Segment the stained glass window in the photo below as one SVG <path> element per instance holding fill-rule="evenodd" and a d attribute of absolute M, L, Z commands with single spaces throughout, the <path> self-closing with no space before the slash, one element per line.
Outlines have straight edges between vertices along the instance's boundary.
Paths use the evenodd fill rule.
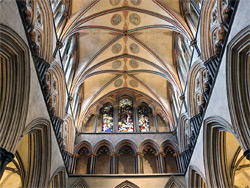
<path fill-rule="evenodd" d="M 103 118 L 102 131 L 105 132 L 113 132 L 113 109 L 112 105 L 108 104 L 106 104 L 103 109 Z"/>
<path fill-rule="evenodd" d="M 140 132 L 148 132 L 150 131 L 149 118 L 149 108 L 147 106 L 143 105 L 142 105 L 138 108 L 138 112 L 139 126 Z"/>
<path fill-rule="evenodd" d="M 133 105 L 132 100 L 131 100 L 127 98 L 124 98 L 120 100 L 119 105 L 119 111 L 118 128 L 118 132 L 133 132 L 134 128 L 133 123 Z"/>

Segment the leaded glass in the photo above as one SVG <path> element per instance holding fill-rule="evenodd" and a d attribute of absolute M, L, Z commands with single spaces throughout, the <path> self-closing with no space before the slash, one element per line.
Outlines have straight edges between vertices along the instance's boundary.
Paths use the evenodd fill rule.
<path fill-rule="evenodd" d="M 149 118 L 149 108 L 147 106 L 143 105 L 139 107 L 138 110 L 138 114 L 139 124 L 140 132 L 148 132 L 150 131 Z"/>
<path fill-rule="evenodd" d="M 127 98 L 124 98 L 120 100 L 119 105 L 119 112 L 118 127 L 118 131 L 121 132 L 133 132 L 134 128 L 133 123 L 133 104 L 131 100 Z"/>
<path fill-rule="evenodd" d="M 102 131 L 105 132 L 113 132 L 113 109 L 112 105 L 108 104 L 104 106 L 103 111 L 103 118 Z"/>

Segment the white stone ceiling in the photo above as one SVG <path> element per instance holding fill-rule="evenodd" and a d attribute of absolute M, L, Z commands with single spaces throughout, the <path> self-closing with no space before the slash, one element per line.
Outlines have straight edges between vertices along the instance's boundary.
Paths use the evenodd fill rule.
<path fill-rule="evenodd" d="M 170 84 L 181 93 L 180 83 L 173 63 L 172 52 L 172 32 L 178 32 L 190 40 L 192 36 L 184 20 L 181 16 L 179 10 L 179 0 L 79 0 L 72 0 L 72 13 L 60 37 L 62 41 L 75 33 L 79 33 L 79 63 L 70 92 L 74 93 L 81 84 L 84 83 L 84 100 L 81 110 L 82 121 L 92 105 L 99 99 L 109 93 L 120 88 L 126 88 L 139 91 L 157 102 L 168 116 L 171 122 L 173 122 L 169 99 L 167 95 L 167 85 Z"/>

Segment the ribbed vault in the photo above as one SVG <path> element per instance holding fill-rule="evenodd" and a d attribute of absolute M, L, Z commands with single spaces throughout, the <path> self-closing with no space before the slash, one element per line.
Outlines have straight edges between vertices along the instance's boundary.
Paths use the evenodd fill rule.
<path fill-rule="evenodd" d="M 90 107 L 104 96 L 116 90 L 124 88 L 139 92 L 155 101 L 160 107 L 173 126 L 172 115 L 168 93 L 169 87 L 174 88 L 181 96 L 182 90 L 173 59 L 173 33 L 175 32 L 180 34 L 190 41 L 193 38 L 191 33 L 180 13 L 180 4 L 179 0 L 89 0 L 84 1 L 72 0 L 71 6 L 72 10 L 67 22 L 59 37 L 60 41 L 65 42 L 70 36 L 77 36 L 77 43 L 78 47 L 77 56 L 78 61 L 72 83 L 69 89 L 72 96 L 77 92 L 79 87 L 84 85 L 84 98 L 81 108 L 78 125 L 82 123 L 89 113 Z"/>

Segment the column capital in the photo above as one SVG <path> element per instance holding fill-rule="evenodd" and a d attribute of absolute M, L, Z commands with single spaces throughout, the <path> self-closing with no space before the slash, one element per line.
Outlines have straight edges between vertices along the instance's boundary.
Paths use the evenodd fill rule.
<path fill-rule="evenodd" d="M 88 158 L 94 156 L 92 157 L 97 157 L 97 154 L 96 154 L 92 152 L 92 153 L 87 154 L 87 156 Z"/>
<path fill-rule="evenodd" d="M 120 155 L 114 152 L 110 154 L 109 153 L 109 157 L 112 157 Z"/>
<path fill-rule="evenodd" d="M 141 152 L 136 152 L 135 154 L 136 156 L 140 156 L 143 157 L 145 155 Z"/>
<path fill-rule="evenodd" d="M 60 50 L 63 46 L 63 43 L 59 40 L 57 40 L 56 45 Z"/>
<path fill-rule="evenodd" d="M 190 41 L 190 46 L 194 47 L 197 43 L 196 39 L 192 39 L 194 40 Z"/>

